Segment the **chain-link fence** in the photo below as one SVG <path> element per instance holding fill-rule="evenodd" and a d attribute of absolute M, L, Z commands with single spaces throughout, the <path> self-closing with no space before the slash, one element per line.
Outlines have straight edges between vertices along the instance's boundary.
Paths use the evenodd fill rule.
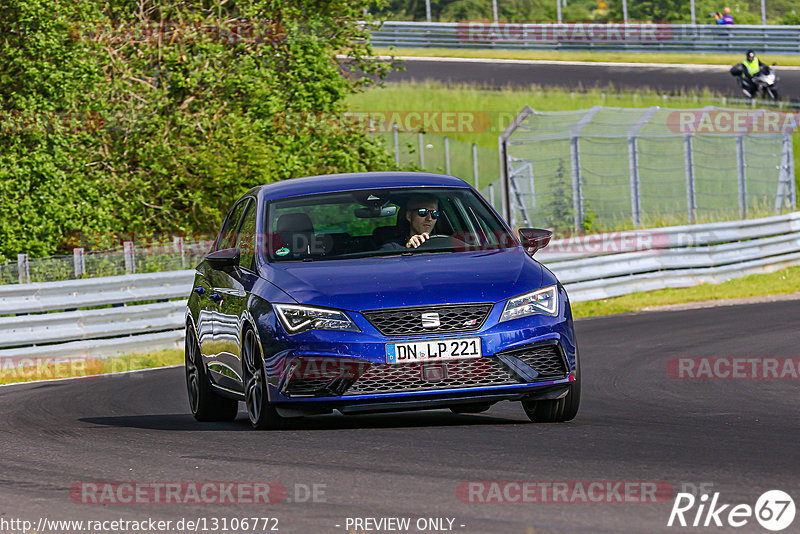
<path fill-rule="evenodd" d="M 206 240 L 186 242 L 179 238 L 170 243 L 137 245 L 132 242 L 128 245 L 107 250 L 85 252 L 80 248 L 75 249 L 72 255 L 61 255 L 39 258 L 29 258 L 24 254 L 19 255 L 17 261 L 0 264 L 0 284 L 8 284 L 57 281 L 75 279 L 189 269 L 200 263 L 211 247 L 212 241 Z"/>
<path fill-rule="evenodd" d="M 400 166 L 415 165 L 428 172 L 451 174 L 464 180 L 483 193 L 486 198 L 495 198 L 494 205 L 499 208 L 500 197 L 496 185 L 499 178 L 499 161 L 498 152 L 475 144 L 456 140 L 443 135 L 404 131 L 393 124 L 386 132 L 379 134 L 395 156 L 395 160 Z"/>
<path fill-rule="evenodd" d="M 794 210 L 796 205 L 791 133 L 796 126 L 797 115 L 767 111 L 731 110 L 709 107 L 697 110 L 674 110 L 655 107 L 643 109 L 606 108 L 596 105 L 591 110 L 541 113 L 528 108 L 519 115 L 504 144 L 506 164 L 509 216 L 512 223 L 553 228 L 560 233 L 611 230 L 634 227 L 653 227 L 750 218 Z"/>

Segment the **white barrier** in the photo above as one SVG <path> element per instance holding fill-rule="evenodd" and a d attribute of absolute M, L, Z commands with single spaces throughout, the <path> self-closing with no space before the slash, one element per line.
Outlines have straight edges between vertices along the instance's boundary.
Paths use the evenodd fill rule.
<path fill-rule="evenodd" d="M 718 283 L 732 278 L 777 270 L 792 265 L 800 264 L 800 211 L 784 215 L 750 220 L 621 232 L 571 239 L 553 241 L 547 249 L 537 253 L 536 258 L 553 272 L 565 286 L 572 302 L 592 300 L 669 287 L 685 287 L 707 282 Z M 642 249 L 642 243 L 650 247 Z"/>
<path fill-rule="evenodd" d="M 195 271 L 180 271 L 153 273 L 39 283 L 5 285 L 0 287 L 0 315 L 43 312 L 154 300 L 172 299 L 188 296 Z"/>
<path fill-rule="evenodd" d="M 434 22 L 386 21 L 380 24 L 375 23 L 371 33 L 371 43 L 376 47 L 452 48 L 517 49 L 619 51 L 728 53 L 753 48 L 762 53 L 781 54 L 796 54 L 800 48 L 800 28 L 790 25 L 750 25 L 720 26 L 709 24 L 632 23 L 624 25 L 620 22 L 531 23 L 474 21 L 456 23 Z"/>
<path fill-rule="evenodd" d="M 745 275 L 772 271 L 800 263 L 800 213 L 752 220 L 634 231 L 636 235 L 650 234 L 649 249 L 637 250 L 644 241 L 621 238 L 619 233 L 556 241 L 535 256 L 559 277 L 574 302 L 613 297 L 629 293 L 671 287 L 684 287 L 706 282 L 718 282 Z M 185 299 L 191 290 L 194 271 L 167 272 L 47 283 L 0 286 L 0 319 L 0 358 L 22 361 L 26 358 L 111 356 L 123 352 L 177 348 L 182 345 Z M 126 303 L 133 305 L 87 310 L 74 309 Z M 139 304 L 153 300 L 162 302 Z"/>

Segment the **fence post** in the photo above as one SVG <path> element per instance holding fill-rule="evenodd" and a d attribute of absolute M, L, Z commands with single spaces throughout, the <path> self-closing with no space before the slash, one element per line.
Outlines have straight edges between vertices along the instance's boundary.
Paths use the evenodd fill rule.
<path fill-rule="evenodd" d="M 174 242 L 174 246 L 177 251 L 180 255 L 180 264 L 182 269 L 186 268 L 185 267 L 185 245 L 184 238 L 180 236 L 176 236 L 173 240 Z"/>
<path fill-rule="evenodd" d="M 20 284 L 26 284 L 30 283 L 30 276 L 29 259 L 27 254 L 18 254 L 17 258 L 18 268 L 18 280 Z"/>
<path fill-rule="evenodd" d="M 743 135 L 738 135 L 736 139 L 737 171 L 739 204 L 739 211 L 740 219 L 745 219 L 747 216 L 747 204 L 746 173 L 746 165 L 744 156 Z"/>
<path fill-rule="evenodd" d="M 580 169 L 580 161 L 578 136 L 572 136 L 570 142 L 570 146 L 572 173 L 573 210 L 574 212 L 574 230 L 579 233 L 582 228 L 583 224 L 583 204 Z"/>
<path fill-rule="evenodd" d="M 791 134 L 788 134 L 784 136 L 785 149 L 787 154 L 787 179 L 790 190 L 790 203 L 792 211 L 796 211 L 796 196 L 795 173 L 793 158 L 793 146 Z"/>
<path fill-rule="evenodd" d="M 535 112 L 530 106 L 526 105 L 516 116 L 511 123 L 498 137 L 498 146 L 500 170 L 500 177 L 502 201 L 501 205 L 502 207 L 501 214 L 506 220 L 510 220 L 511 216 L 510 194 L 508 180 L 509 175 L 510 157 L 508 150 L 508 141 L 511 136 L 521 125 L 526 118 Z"/>
<path fill-rule="evenodd" d="M 85 266 L 84 248 L 81 247 L 73 249 L 74 278 L 82 278 L 86 271 Z"/>
<path fill-rule="evenodd" d="M 684 138 L 685 173 L 686 177 L 687 211 L 689 224 L 694 224 L 696 217 L 696 195 L 694 169 L 693 152 L 692 135 L 688 134 Z"/>
<path fill-rule="evenodd" d="M 531 209 L 536 210 L 536 197 L 534 175 L 533 165 L 531 162 L 528 166 L 529 174 L 529 180 L 531 200 Z"/>
<path fill-rule="evenodd" d="M 472 145 L 472 154 L 473 174 L 475 189 L 479 191 L 480 190 L 479 185 L 478 165 L 477 154 L 477 148 L 475 142 Z"/>
<path fill-rule="evenodd" d="M 136 270 L 135 266 L 135 262 L 134 243 L 131 241 L 125 241 L 123 244 L 124 262 L 125 266 L 125 270 L 127 274 L 135 274 Z"/>
<path fill-rule="evenodd" d="M 638 228 L 641 223 L 640 183 L 639 180 L 638 165 L 637 140 L 635 136 L 628 139 L 629 147 L 629 165 L 630 177 L 631 199 L 631 210 L 634 227 Z"/>
<path fill-rule="evenodd" d="M 451 173 L 450 168 L 450 159 L 449 142 L 449 138 L 445 136 L 444 139 L 445 161 L 445 170 L 448 175 Z"/>
<path fill-rule="evenodd" d="M 424 142 L 423 133 L 419 131 L 418 135 L 419 157 L 420 166 L 423 170 L 425 168 L 424 157 Z"/>
<path fill-rule="evenodd" d="M 488 187 L 489 191 L 489 199 L 490 203 L 494 208 L 495 206 L 494 187 L 494 183 L 490 183 Z"/>
<path fill-rule="evenodd" d="M 395 163 L 399 166 L 400 161 L 399 142 L 398 127 L 397 123 L 393 123 L 394 150 Z"/>

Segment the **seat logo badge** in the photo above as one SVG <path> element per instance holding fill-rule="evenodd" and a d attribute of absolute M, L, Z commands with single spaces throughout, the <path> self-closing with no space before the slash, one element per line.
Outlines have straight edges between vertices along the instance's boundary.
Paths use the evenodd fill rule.
<path fill-rule="evenodd" d="M 432 312 L 434 313 L 425 313 L 421 314 L 422 324 L 423 328 L 435 328 L 440 326 L 440 319 L 438 313 Z"/>

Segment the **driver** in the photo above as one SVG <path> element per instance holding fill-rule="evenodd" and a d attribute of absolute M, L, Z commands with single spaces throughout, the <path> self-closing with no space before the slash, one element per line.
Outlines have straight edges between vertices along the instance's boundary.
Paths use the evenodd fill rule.
<path fill-rule="evenodd" d="M 400 249 L 401 248 L 417 248 L 430 238 L 431 233 L 439 217 L 438 205 L 438 201 L 436 197 L 429 195 L 417 195 L 409 199 L 406 208 L 404 216 L 407 223 L 406 230 L 398 240 L 387 242 L 382 248 Z"/>

